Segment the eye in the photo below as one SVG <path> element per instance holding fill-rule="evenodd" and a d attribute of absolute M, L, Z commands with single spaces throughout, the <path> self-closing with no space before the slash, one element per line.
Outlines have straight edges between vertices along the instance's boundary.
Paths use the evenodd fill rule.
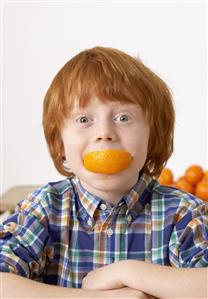
<path fill-rule="evenodd" d="M 84 116 L 83 116 L 78 119 L 76 120 L 80 123 L 88 123 L 89 121 L 88 117 Z"/>
<path fill-rule="evenodd" d="M 122 115 L 120 115 L 115 118 L 117 120 L 122 122 L 126 122 L 129 121 L 129 116 L 124 114 Z"/>
<path fill-rule="evenodd" d="M 128 121 L 129 119 L 130 118 L 126 115 L 123 115 L 120 117 L 120 121 Z"/>

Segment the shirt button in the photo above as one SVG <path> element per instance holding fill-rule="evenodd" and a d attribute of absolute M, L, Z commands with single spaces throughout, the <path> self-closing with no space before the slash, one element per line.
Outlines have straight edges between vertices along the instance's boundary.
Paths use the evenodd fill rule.
<path fill-rule="evenodd" d="M 105 211 L 107 209 L 106 205 L 102 203 L 100 206 L 101 210 Z"/>
<path fill-rule="evenodd" d="M 107 231 L 107 233 L 108 237 L 112 236 L 113 232 L 113 231 L 110 227 Z"/>
<path fill-rule="evenodd" d="M 130 215 L 128 215 L 127 219 L 128 223 L 131 223 L 132 219 L 132 216 Z"/>
<path fill-rule="evenodd" d="M 92 226 L 92 220 L 90 218 L 87 222 L 88 225 L 91 226 Z"/>

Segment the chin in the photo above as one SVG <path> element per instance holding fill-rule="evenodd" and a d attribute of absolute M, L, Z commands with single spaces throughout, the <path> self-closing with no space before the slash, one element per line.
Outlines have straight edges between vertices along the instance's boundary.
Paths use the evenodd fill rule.
<path fill-rule="evenodd" d="M 129 177 L 127 174 L 123 173 L 113 174 L 114 175 L 100 174 L 90 173 L 87 177 L 83 178 L 87 184 L 93 186 L 94 189 L 105 191 L 109 191 L 117 189 L 120 190 L 125 186 L 125 188 Z"/>

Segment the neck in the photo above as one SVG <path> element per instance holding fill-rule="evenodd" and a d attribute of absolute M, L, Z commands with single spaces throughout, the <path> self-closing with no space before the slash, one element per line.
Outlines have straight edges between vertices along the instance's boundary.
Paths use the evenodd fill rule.
<path fill-rule="evenodd" d="M 127 182 L 123 185 L 118 188 L 115 188 L 118 186 L 112 186 L 114 185 L 107 184 L 108 188 L 106 188 L 106 185 L 103 189 L 101 186 L 93 186 L 84 181 L 80 180 L 81 184 L 83 187 L 85 189 L 91 194 L 100 198 L 113 205 L 115 205 L 120 201 L 123 196 L 129 193 L 129 192 L 135 184 L 137 180 L 137 178 L 135 181 L 131 181 Z"/>

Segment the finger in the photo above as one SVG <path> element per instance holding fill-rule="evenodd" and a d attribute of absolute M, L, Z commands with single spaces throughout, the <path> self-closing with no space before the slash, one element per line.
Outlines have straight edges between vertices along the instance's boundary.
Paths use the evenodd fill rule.
<path fill-rule="evenodd" d="M 86 282 L 86 278 L 84 277 L 82 281 L 82 288 L 86 288 L 87 283 Z"/>

